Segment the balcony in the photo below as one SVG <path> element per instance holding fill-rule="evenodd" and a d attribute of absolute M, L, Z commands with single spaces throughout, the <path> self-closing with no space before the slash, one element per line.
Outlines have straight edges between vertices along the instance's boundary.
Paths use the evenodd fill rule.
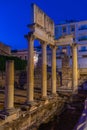
<path fill-rule="evenodd" d="M 87 25 L 83 25 L 85 26 L 81 26 L 78 30 L 87 30 Z"/>
<path fill-rule="evenodd" d="M 79 38 L 78 41 L 86 41 L 87 40 L 87 36 L 86 36 Z"/>

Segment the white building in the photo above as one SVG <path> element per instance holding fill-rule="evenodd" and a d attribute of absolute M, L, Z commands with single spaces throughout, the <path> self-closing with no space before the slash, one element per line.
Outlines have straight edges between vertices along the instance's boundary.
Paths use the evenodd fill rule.
<path fill-rule="evenodd" d="M 28 60 L 28 50 L 26 49 L 24 50 L 12 50 L 11 54 L 13 55 L 11 56 L 14 56 L 24 60 Z M 42 49 L 41 46 L 38 46 L 34 48 L 34 65 L 36 66 L 37 63 L 39 59 L 39 55 L 41 58 L 42 53 Z M 48 66 L 51 66 L 51 48 L 47 47 L 47 62 Z"/>
<path fill-rule="evenodd" d="M 73 34 L 75 37 L 75 41 L 78 45 L 79 43 L 78 52 L 78 64 L 79 68 L 87 68 L 87 20 L 85 21 L 74 21 L 70 20 L 72 21 L 65 21 L 55 26 L 55 39 L 59 39 L 61 36 L 70 35 L 68 34 Z M 69 53 L 70 49 L 68 46 L 67 49 L 70 56 L 71 54 L 70 51 Z M 70 65 L 72 64 L 70 59 Z"/>
<path fill-rule="evenodd" d="M 28 58 L 28 50 L 27 49 L 23 50 L 12 50 L 11 54 L 12 52 L 12 56 L 14 56 L 24 60 L 27 60 Z M 39 55 L 37 51 L 34 51 L 34 65 L 36 65 L 38 61 L 38 55 Z"/>
<path fill-rule="evenodd" d="M 61 23 L 55 26 L 55 39 L 59 39 L 62 36 L 73 34 L 75 38 L 75 42 L 79 45 L 78 48 L 78 67 L 81 68 L 87 68 L 87 21 L 74 21 L 70 20 L 72 21 L 64 21 Z M 27 50 L 18 50 L 20 51 L 16 51 L 12 52 L 12 55 L 19 57 L 19 58 L 27 60 L 28 53 Z M 61 68 L 62 66 L 61 54 L 62 52 L 62 47 L 60 47 L 62 46 L 58 47 L 56 55 L 57 63 L 57 68 Z M 36 46 L 36 50 L 34 52 L 34 60 L 35 64 L 37 63 L 39 54 L 41 54 L 41 48 L 40 45 L 38 49 Z M 51 65 L 51 49 L 49 48 L 47 48 L 47 62 L 50 67 Z M 71 51 L 70 46 L 65 47 L 67 48 L 68 55 L 71 56 L 72 56 L 72 55 Z M 70 66 L 72 66 L 72 58 L 70 58 Z"/>

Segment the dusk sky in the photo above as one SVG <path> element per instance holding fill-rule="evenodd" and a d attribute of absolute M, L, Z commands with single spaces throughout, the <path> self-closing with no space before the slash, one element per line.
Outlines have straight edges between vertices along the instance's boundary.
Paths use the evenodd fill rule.
<path fill-rule="evenodd" d="M 67 20 L 87 20 L 87 0 L 0 0 L 0 41 L 12 47 L 12 49 L 23 49 L 27 48 L 27 41 L 24 37 L 24 35 L 28 33 L 29 29 L 28 31 L 27 25 L 31 22 L 30 14 L 31 16 L 31 3 L 35 3 L 49 16 L 54 20 L 55 24 L 59 23 L 60 21 Z"/>

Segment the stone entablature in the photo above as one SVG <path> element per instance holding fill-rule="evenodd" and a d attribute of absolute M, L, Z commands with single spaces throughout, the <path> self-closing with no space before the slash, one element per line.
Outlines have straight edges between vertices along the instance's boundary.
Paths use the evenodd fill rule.
<path fill-rule="evenodd" d="M 33 14 L 32 13 L 33 18 L 32 19 L 33 21 L 32 22 L 41 27 L 45 32 L 51 34 L 49 35 L 54 36 L 54 21 L 41 10 L 36 4 L 32 4 Z"/>
<path fill-rule="evenodd" d="M 56 46 L 65 46 L 70 45 L 71 47 L 74 42 L 73 37 L 74 39 L 73 35 L 67 35 L 65 36 L 60 37 L 57 41 L 56 39 L 55 42 Z"/>
<path fill-rule="evenodd" d="M 41 40 L 48 43 L 49 44 L 54 45 L 54 36 L 49 33 L 43 28 L 41 27 L 37 24 L 31 24 L 33 25 L 28 25 L 28 28 L 29 26 L 33 35 L 33 37 L 34 35 L 36 39 Z"/>
<path fill-rule="evenodd" d="M 28 35 L 32 34 L 35 38 L 36 39 L 38 39 L 47 43 L 47 44 L 54 45 L 54 21 L 48 16 L 35 4 L 32 5 L 32 11 L 33 9 L 32 13 L 33 12 L 32 16 L 33 16 L 32 20 L 33 20 L 31 25 L 28 25 L 28 26 L 30 29 L 30 33 L 28 33 Z"/>

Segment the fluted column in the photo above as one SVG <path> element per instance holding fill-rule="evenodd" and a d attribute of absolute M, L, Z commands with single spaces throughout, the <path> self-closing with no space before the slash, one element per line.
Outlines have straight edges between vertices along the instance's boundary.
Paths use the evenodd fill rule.
<path fill-rule="evenodd" d="M 28 36 L 28 61 L 27 74 L 27 104 L 31 104 L 32 101 L 33 103 L 34 97 L 34 58 L 33 60 L 34 54 L 34 37 L 32 36 Z"/>
<path fill-rule="evenodd" d="M 52 94 L 56 94 L 56 47 L 54 47 L 56 46 L 52 47 Z"/>
<path fill-rule="evenodd" d="M 72 47 L 72 77 L 73 75 L 72 80 L 72 85 L 74 93 L 77 93 L 78 87 L 78 70 L 77 57 L 77 45 L 75 43 Z"/>
<path fill-rule="evenodd" d="M 42 43 L 42 98 L 46 98 L 47 96 L 47 55 L 46 48 L 47 44 L 46 43 Z"/>
<path fill-rule="evenodd" d="M 7 61 L 6 62 L 6 79 L 5 92 L 5 110 L 10 110 L 14 108 L 14 61 L 10 60 L 9 60 Z"/>

